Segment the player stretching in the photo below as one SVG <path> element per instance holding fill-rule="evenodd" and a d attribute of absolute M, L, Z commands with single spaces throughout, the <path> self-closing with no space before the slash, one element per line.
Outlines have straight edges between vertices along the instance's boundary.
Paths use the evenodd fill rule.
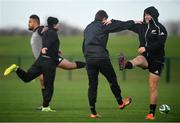
<path fill-rule="evenodd" d="M 165 42 L 167 38 L 167 32 L 164 26 L 160 23 L 159 24 L 158 18 L 159 14 L 157 9 L 154 7 L 150 7 L 144 10 L 144 16 L 143 21 L 144 19 L 144 24 L 137 24 L 133 26 L 130 30 L 131 30 L 138 34 L 139 36 L 140 45 L 138 51 L 139 55 L 133 59 L 125 63 L 125 59 L 122 55 L 120 58 L 120 69 L 131 69 L 137 66 L 142 68 L 145 69 L 149 69 L 149 78 L 150 96 L 150 104 L 149 106 L 150 110 L 146 117 L 146 119 L 151 120 L 155 118 L 155 113 L 157 101 L 158 92 L 157 88 L 159 79 L 162 72 L 164 60 L 165 53 L 164 48 Z"/>
<path fill-rule="evenodd" d="M 59 28 L 59 23 L 58 19 L 53 17 L 49 17 L 47 20 L 48 26 L 48 30 L 45 32 L 43 34 L 42 39 L 43 37 L 42 49 L 40 55 L 34 63 L 26 73 L 24 70 L 23 70 L 18 66 L 14 64 L 5 70 L 4 75 L 5 76 L 9 75 L 10 73 L 15 71 L 19 78 L 20 77 L 25 83 L 29 82 L 37 77 L 42 74 L 43 74 L 44 82 L 43 97 L 43 106 L 41 110 L 46 112 L 51 111 L 55 111 L 50 108 L 49 104 L 53 95 L 54 87 L 54 82 L 56 70 L 56 66 L 58 65 L 60 61 L 58 60 L 59 56 L 58 57 L 59 47 L 59 41 L 57 33 L 57 31 Z"/>
<path fill-rule="evenodd" d="M 109 33 L 116 32 L 128 29 L 129 28 L 135 24 L 134 21 L 129 21 L 125 22 L 114 20 L 112 20 L 112 23 L 107 25 L 106 25 L 102 23 L 107 22 L 108 15 L 107 14 L 104 10 L 101 10 L 96 13 L 94 21 L 88 25 L 84 31 L 84 32 L 83 53 L 86 60 L 87 73 L 88 75 L 89 83 L 88 96 L 91 113 L 90 117 L 92 118 L 96 118 L 100 115 L 96 112 L 95 102 L 96 103 L 97 94 L 98 82 L 98 76 L 100 71 L 104 76 L 105 76 L 109 83 L 111 90 L 115 97 L 117 101 L 119 110 L 120 109 L 122 109 L 126 106 L 131 103 L 131 98 L 128 98 L 122 99 L 121 92 L 121 90 L 118 84 L 116 75 L 110 60 L 108 51 L 106 47 L 107 45 Z"/>
<path fill-rule="evenodd" d="M 41 51 L 42 45 L 42 40 L 41 36 L 42 34 L 43 26 L 40 26 L 40 20 L 38 16 L 36 15 L 31 15 L 29 18 L 29 22 L 28 24 L 29 30 L 33 31 L 33 33 L 31 37 L 31 45 L 33 54 L 36 60 L 39 56 Z M 83 68 L 85 67 L 85 63 L 80 61 L 76 61 L 75 63 L 68 61 L 68 60 L 61 57 L 59 53 L 59 60 L 60 60 L 58 65 L 56 66 L 58 67 L 66 70 L 70 70 L 74 69 Z M 40 76 L 40 80 L 42 93 L 43 93 L 44 87 L 44 79 L 42 73 Z M 42 106 L 38 107 L 37 109 L 41 110 Z"/>

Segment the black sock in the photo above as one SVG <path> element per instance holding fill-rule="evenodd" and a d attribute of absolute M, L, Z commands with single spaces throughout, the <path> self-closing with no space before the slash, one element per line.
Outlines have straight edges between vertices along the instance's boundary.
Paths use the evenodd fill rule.
<path fill-rule="evenodd" d="M 120 105 L 124 102 L 122 102 L 122 97 L 116 97 L 116 99 L 119 105 Z"/>
<path fill-rule="evenodd" d="M 94 106 L 90 106 L 91 113 L 95 115 L 97 114 L 95 107 L 95 104 Z"/>
<path fill-rule="evenodd" d="M 128 61 L 125 65 L 125 69 L 132 69 L 133 67 L 132 63 Z"/>
<path fill-rule="evenodd" d="M 75 61 L 76 65 L 77 65 L 77 69 L 80 68 L 84 68 L 86 64 L 85 62 L 77 61 Z"/>
<path fill-rule="evenodd" d="M 151 104 L 149 105 L 150 111 L 149 113 L 153 114 L 155 116 L 156 104 Z"/>

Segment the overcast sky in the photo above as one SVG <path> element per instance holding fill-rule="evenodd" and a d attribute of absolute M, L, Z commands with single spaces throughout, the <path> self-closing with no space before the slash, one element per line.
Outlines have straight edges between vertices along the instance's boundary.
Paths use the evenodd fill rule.
<path fill-rule="evenodd" d="M 42 24 L 45 24 L 46 21 L 45 21 L 48 16 L 53 16 L 58 17 L 60 21 L 63 21 L 71 25 L 82 28 L 82 29 L 86 27 L 87 24 L 91 22 L 94 18 L 95 13 L 99 10 L 102 9 L 106 10 L 110 18 L 122 20 L 127 20 L 132 19 L 137 20 L 142 19 L 142 17 L 144 9 L 150 6 L 155 6 L 159 11 L 160 15 L 159 19 L 161 22 L 174 21 L 180 21 L 180 0 L 0 0 L 0 28 L 5 27 L 16 27 L 27 28 L 28 19 L 31 14 L 36 14 L 40 17 Z"/>

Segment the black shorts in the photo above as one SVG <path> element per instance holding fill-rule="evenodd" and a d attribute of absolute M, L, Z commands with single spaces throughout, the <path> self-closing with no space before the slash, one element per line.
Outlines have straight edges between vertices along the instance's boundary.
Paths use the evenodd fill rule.
<path fill-rule="evenodd" d="M 149 69 L 149 72 L 159 76 L 161 76 L 162 71 L 164 66 L 163 62 L 156 60 L 150 58 L 150 57 L 142 55 L 146 58 L 146 59 L 148 63 L 148 68 L 146 69 Z"/>

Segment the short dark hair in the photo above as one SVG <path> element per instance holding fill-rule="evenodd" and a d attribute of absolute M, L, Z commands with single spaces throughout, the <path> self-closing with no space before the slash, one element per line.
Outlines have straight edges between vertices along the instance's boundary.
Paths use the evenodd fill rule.
<path fill-rule="evenodd" d="M 30 18 L 36 20 L 38 24 L 40 24 L 40 20 L 38 16 L 34 14 L 29 17 Z"/>
<path fill-rule="evenodd" d="M 106 12 L 107 11 L 101 10 L 100 10 L 96 13 L 95 18 L 95 20 L 100 21 L 104 20 L 102 19 L 105 18 L 106 18 L 107 20 L 108 16 Z"/>
<path fill-rule="evenodd" d="M 59 22 L 60 21 L 56 18 L 54 17 L 49 16 L 51 17 L 48 17 L 47 22 L 48 26 L 52 26 L 51 27 Z"/>

